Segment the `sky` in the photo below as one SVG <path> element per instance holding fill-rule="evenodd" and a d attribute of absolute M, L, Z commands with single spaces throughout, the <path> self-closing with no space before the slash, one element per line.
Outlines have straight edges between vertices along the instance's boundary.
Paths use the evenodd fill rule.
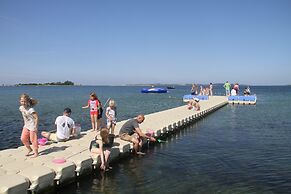
<path fill-rule="evenodd" d="M 291 84 L 291 0 L 101 0 L 51 0 L 47 1 L 31 0 L 0 0 L 0 84 L 29 83 L 33 82 L 40 83 L 69 80 L 81 85 L 116 85 L 150 83 L 182 84 L 189 83 L 222 83 L 226 81 L 255 85 L 280 85 Z"/>

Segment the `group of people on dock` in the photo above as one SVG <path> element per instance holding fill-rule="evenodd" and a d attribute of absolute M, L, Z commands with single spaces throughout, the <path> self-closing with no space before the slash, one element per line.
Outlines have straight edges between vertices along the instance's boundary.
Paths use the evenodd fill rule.
<path fill-rule="evenodd" d="M 191 93 L 191 95 L 202 95 L 213 96 L 213 84 L 211 83 L 210 82 L 209 86 L 203 87 L 204 86 L 200 85 L 200 90 L 198 84 L 194 84 L 196 83 L 192 84 Z M 199 93 L 198 91 L 199 89 Z"/>
<path fill-rule="evenodd" d="M 110 168 L 108 162 L 111 147 L 112 147 L 115 136 L 114 131 L 117 120 L 116 102 L 112 99 L 110 99 L 105 113 L 107 122 L 106 123 L 106 127 L 102 126 L 102 115 L 103 111 L 102 104 L 94 92 L 90 94 L 90 96 L 87 105 L 81 108 L 89 108 L 92 127 L 92 131 L 96 131 L 96 137 L 90 144 L 89 148 L 92 154 L 100 154 L 101 160 L 100 170 L 105 170 Z M 27 149 L 27 153 L 26 156 L 32 156 L 33 158 L 38 156 L 38 129 L 39 119 L 38 114 L 34 108 L 38 101 L 25 94 L 21 94 L 19 101 L 20 105 L 19 109 L 23 116 L 24 124 L 22 131 L 21 140 Z M 56 131 L 52 132 L 42 131 L 41 135 L 48 140 L 55 142 L 64 142 L 79 135 L 80 131 L 71 117 L 72 110 L 69 108 L 65 108 L 62 116 L 58 116 L 55 121 Z M 140 155 L 145 155 L 141 152 L 142 142 L 142 138 L 145 138 L 151 141 L 156 141 L 155 138 L 143 133 L 139 126 L 145 119 L 144 114 L 139 114 L 136 118 L 128 120 L 121 128 L 119 134 L 120 139 L 131 142 L 133 143 L 134 153 Z"/>
<path fill-rule="evenodd" d="M 223 86 L 225 89 L 226 96 L 235 96 L 239 95 L 239 84 L 237 83 L 233 84 L 233 88 L 231 85 L 227 80 Z M 251 95 L 250 87 L 248 86 L 246 87 L 245 88 L 243 94 L 246 96 Z"/>

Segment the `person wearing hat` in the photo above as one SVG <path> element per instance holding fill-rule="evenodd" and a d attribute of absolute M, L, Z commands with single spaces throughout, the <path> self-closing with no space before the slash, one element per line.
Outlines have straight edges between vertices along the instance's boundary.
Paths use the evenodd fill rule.
<path fill-rule="evenodd" d="M 57 128 L 56 133 L 47 132 L 43 131 L 41 134 L 41 135 L 49 140 L 57 142 L 63 142 L 69 140 L 70 137 L 73 133 L 74 135 L 75 127 L 75 123 L 71 117 L 70 119 L 71 112 L 72 112 L 70 108 L 65 108 L 62 116 L 58 116 L 56 119 L 55 123 L 56 127 Z"/>

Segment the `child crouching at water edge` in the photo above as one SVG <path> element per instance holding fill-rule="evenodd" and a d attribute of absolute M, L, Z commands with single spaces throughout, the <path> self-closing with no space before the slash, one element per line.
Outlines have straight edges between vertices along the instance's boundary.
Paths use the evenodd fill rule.
<path fill-rule="evenodd" d="M 191 99 L 188 103 L 188 109 L 190 110 L 194 108 L 195 108 L 196 111 L 200 111 L 200 106 L 199 101 L 201 101 L 197 98 L 195 98 Z"/>
<path fill-rule="evenodd" d="M 101 163 L 100 168 L 102 170 L 107 170 L 112 168 L 109 166 L 108 160 L 110 155 L 110 150 L 112 145 L 110 145 L 108 135 L 109 137 L 109 132 L 107 128 L 103 128 L 100 130 L 100 134 L 97 135 L 94 141 L 91 142 L 89 150 L 90 150 L 92 154 L 99 154 L 101 159 Z"/>
<path fill-rule="evenodd" d="M 114 134 L 114 130 L 116 125 L 116 119 L 117 121 L 116 116 L 117 115 L 116 108 L 116 104 L 114 100 L 110 100 L 109 102 L 109 106 L 106 109 L 107 125 L 108 130 L 110 131 L 111 128 L 111 130 L 110 134 Z"/>
<path fill-rule="evenodd" d="M 34 108 L 33 107 L 39 102 L 35 99 L 30 98 L 28 94 L 22 94 L 20 97 L 20 105 L 19 109 L 22 114 L 24 122 L 24 125 L 22 130 L 21 139 L 22 142 L 26 147 L 28 151 L 26 155 L 27 156 L 29 156 L 32 151 L 34 152 L 33 157 L 37 157 L 38 155 L 38 144 L 37 140 L 38 124 L 38 115 Z M 32 143 L 32 147 L 31 149 L 30 142 Z"/>

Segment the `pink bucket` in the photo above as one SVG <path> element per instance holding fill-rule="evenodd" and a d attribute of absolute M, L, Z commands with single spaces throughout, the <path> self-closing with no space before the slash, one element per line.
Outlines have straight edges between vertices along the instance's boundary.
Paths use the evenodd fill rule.
<path fill-rule="evenodd" d="M 45 144 L 49 141 L 45 138 L 42 138 L 38 139 L 38 144 L 42 146 L 47 145 Z"/>

